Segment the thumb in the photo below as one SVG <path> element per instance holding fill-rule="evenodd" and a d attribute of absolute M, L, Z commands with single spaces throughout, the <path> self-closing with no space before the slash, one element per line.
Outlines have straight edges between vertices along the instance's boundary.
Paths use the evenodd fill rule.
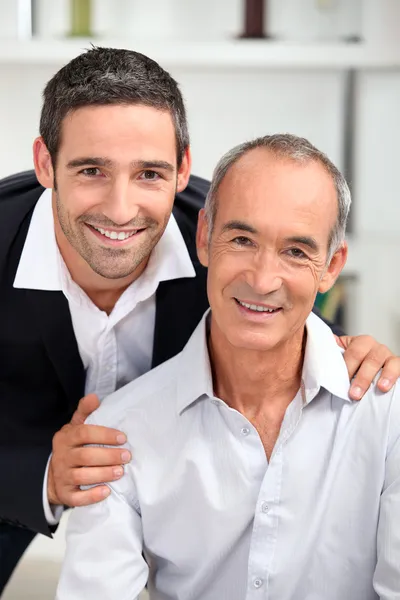
<path fill-rule="evenodd" d="M 100 403 L 98 398 L 96 394 L 88 394 L 80 400 L 77 408 L 73 415 L 71 420 L 71 424 L 78 425 L 83 424 L 87 417 L 99 407 Z"/>

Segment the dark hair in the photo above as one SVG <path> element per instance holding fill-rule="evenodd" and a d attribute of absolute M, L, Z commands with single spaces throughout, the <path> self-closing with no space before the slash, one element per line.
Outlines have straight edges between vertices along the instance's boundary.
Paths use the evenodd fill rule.
<path fill-rule="evenodd" d="M 189 138 L 185 107 L 177 82 L 153 60 L 139 53 L 123 49 L 93 47 L 71 61 L 56 73 L 46 86 L 43 93 L 43 104 L 40 121 L 40 132 L 55 166 L 60 143 L 60 136 L 62 121 L 68 113 L 82 107 L 94 105 L 125 104 L 140 104 L 171 112 L 174 121 L 176 136 L 178 166 L 180 166 L 185 150 L 189 144 Z"/>

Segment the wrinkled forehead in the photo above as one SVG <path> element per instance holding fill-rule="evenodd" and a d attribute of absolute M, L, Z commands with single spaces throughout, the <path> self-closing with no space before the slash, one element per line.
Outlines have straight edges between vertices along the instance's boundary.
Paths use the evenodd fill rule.
<path fill-rule="evenodd" d="M 263 149 L 255 149 L 240 158 L 228 171 L 221 183 L 217 196 L 218 208 L 216 218 L 216 226 L 221 225 L 227 220 L 235 220 L 246 221 L 256 229 L 267 233 L 283 231 L 287 234 L 292 229 L 308 229 L 308 232 L 328 240 L 330 233 L 336 222 L 338 211 L 337 191 L 332 177 L 322 164 L 316 161 L 301 162 L 273 155 L 270 151 Z"/>

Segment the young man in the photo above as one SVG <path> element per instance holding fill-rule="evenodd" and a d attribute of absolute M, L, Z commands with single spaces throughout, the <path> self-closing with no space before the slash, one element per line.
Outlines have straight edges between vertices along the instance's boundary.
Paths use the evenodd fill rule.
<path fill-rule="evenodd" d="M 184 104 L 176 82 L 155 61 L 132 51 L 95 48 L 70 61 L 46 86 L 40 124 L 40 137 L 34 141 L 34 158 L 38 187 L 29 175 L 0 183 L 0 332 L 1 362 L 0 468 L 3 476 L 0 497 L 0 589 L 34 533 L 29 530 L 50 534 L 57 522 L 64 503 L 71 506 L 100 501 L 109 490 L 104 484 L 81 492 L 79 485 L 112 481 L 122 476 L 122 466 L 131 456 L 117 447 L 84 448 L 85 444 L 118 445 L 124 438 L 118 431 L 82 425 L 84 419 L 99 403 L 92 395 L 85 399 L 71 421 L 83 394 L 96 393 L 100 399 L 181 351 L 207 307 L 204 269 L 197 260 L 194 242 L 197 216 L 209 184 L 193 177 L 186 191 L 190 170 L 189 139 Z M 390 351 L 363 337 L 351 344 L 346 357 L 351 375 L 364 362 L 353 385 L 365 388 L 385 362 L 383 378 L 390 386 L 400 373 L 399 360 L 391 358 Z"/>
<path fill-rule="evenodd" d="M 329 328 L 311 312 L 317 292 L 326 292 L 334 283 L 346 261 L 345 228 L 351 197 L 345 180 L 328 158 L 305 140 L 289 135 L 264 137 L 231 150 L 217 166 L 205 208 L 199 219 L 198 251 L 201 262 L 208 267 L 208 294 L 211 310 L 202 321 L 181 354 L 107 398 L 88 423 L 118 427 L 125 431 L 133 458 L 122 480 L 110 484 L 111 494 L 103 503 L 73 510 L 68 526 L 66 556 L 56 600 L 136 599 L 148 579 L 150 600 L 213 600 L 218 599 L 323 600 L 396 600 L 400 595 L 400 388 L 382 395 L 372 386 L 361 403 L 352 402 L 348 396 L 349 378 L 343 357 Z"/>

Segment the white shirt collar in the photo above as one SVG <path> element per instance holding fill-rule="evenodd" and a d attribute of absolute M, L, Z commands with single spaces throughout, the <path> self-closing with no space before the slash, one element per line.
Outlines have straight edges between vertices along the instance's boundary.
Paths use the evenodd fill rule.
<path fill-rule="evenodd" d="M 321 388 L 325 389 L 332 394 L 345 400 L 351 402 L 348 394 L 350 386 L 350 380 L 341 349 L 337 344 L 333 334 L 329 327 L 318 317 L 312 312 L 306 321 L 307 337 L 302 376 L 302 386 L 304 391 L 306 404 L 312 401 L 317 395 Z M 177 407 L 179 413 L 202 397 L 214 397 L 210 362 L 207 343 L 208 331 L 207 322 L 211 311 L 208 310 L 182 352 L 178 380 Z"/>
<path fill-rule="evenodd" d="M 52 206 L 52 189 L 46 189 L 38 200 L 33 213 L 27 236 L 14 281 L 14 287 L 18 288 L 55 291 L 63 291 L 63 284 L 62 259 L 56 241 L 54 229 Z M 152 253 L 148 264 L 141 278 L 145 275 L 146 279 L 150 279 L 158 284 L 159 282 L 178 278 L 195 277 L 195 271 L 185 243 L 174 216 L 172 215 L 163 234 Z"/>
<path fill-rule="evenodd" d="M 34 209 L 13 285 L 18 288 L 52 291 L 60 291 L 62 287 L 59 252 L 55 237 L 52 204 L 51 189 L 46 189 L 40 197 Z"/>

